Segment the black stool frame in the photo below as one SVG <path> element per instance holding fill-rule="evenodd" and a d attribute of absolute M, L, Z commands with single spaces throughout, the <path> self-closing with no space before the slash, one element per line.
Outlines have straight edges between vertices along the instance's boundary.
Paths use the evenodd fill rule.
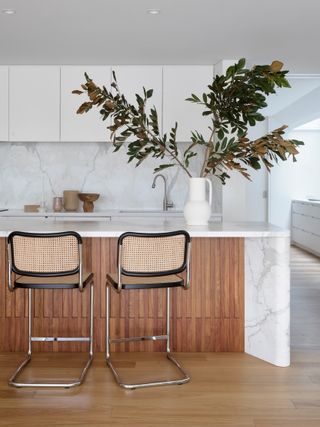
<path fill-rule="evenodd" d="M 93 273 L 86 284 L 90 284 L 89 321 L 89 337 L 36 337 L 32 336 L 32 298 L 34 289 L 67 289 L 65 288 L 78 289 L 82 293 L 84 289 L 82 259 L 82 241 L 81 236 L 77 233 L 72 231 L 56 233 L 30 233 L 15 231 L 8 236 L 8 284 L 9 290 L 13 292 L 17 288 L 12 281 L 12 273 L 37 278 L 43 278 L 43 284 L 26 285 L 21 287 L 28 289 L 28 350 L 26 358 L 18 367 L 8 381 L 9 385 L 16 387 L 49 387 L 70 388 L 82 384 L 93 359 L 93 306 L 94 302 L 93 281 Z M 32 343 L 35 342 L 88 342 L 89 346 L 89 357 L 79 377 L 75 381 L 57 382 L 25 382 L 17 381 L 17 378 L 32 359 Z M 78 267 L 71 271 L 63 272 L 39 273 L 24 271 L 20 271 L 16 266 L 14 261 L 13 244 L 13 240 L 15 236 L 29 237 L 34 238 L 46 238 L 72 236 L 76 237 L 79 247 L 79 263 Z M 57 286 L 45 284 L 45 278 L 54 277 L 63 277 L 72 275 L 79 274 L 79 282 L 71 286 L 57 285 Z"/>
<path fill-rule="evenodd" d="M 172 354 L 170 348 L 170 312 L 171 288 L 170 284 L 160 287 L 166 289 L 166 333 L 162 335 L 143 336 L 135 337 L 129 337 L 113 339 L 110 338 L 110 285 L 107 279 L 106 294 L 106 361 L 112 372 L 118 385 L 126 389 L 132 389 L 168 385 L 180 385 L 190 381 L 190 376 Z M 121 276 L 146 277 L 159 277 L 186 272 L 186 280 L 183 285 L 184 289 L 188 289 L 190 285 L 190 264 L 191 242 L 189 234 L 183 230 L 164 233 L 138 233 L 128 232 L 121 235 L 118 241 L 118 280 L 116 292 L 120 293 L 122 289 L 122 283 Z M 110 344 L 137 341 L 144 341 L 146 340 L 156 341 L 161 340 L 166 340 L 166 355 L 168 360 L 172 362 L 182 375 L 180 379 L 166 380 L 157 380 L 149 382 L 126 383 L 121 378 L 118 372 L 112 363 L 110 349 Z M 125 238 L 129 236 L 140 237 L 164 237 L 177 236 L 183 234 L 185 237 L 185 253 L 183 265 L 179 269 L 163 272 L 141 273 L 132 273 L 124 270 L 121 263 L 121 257 L 122 243 Z M 131 289 L 139 289 L 137 286 Z M 150 286 L 151 289 L 157 286 Z"/>

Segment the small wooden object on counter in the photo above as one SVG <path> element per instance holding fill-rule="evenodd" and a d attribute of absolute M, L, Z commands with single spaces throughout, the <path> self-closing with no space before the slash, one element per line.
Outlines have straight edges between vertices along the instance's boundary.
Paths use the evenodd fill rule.
<path fill-rule="evenodd" d="M 56 212 L 61 212 L 63 208 L 63 198 L 61 197 L 54 197 L 53 200 L 53 211 Z"/>
<path fill-rule="evenodd" d="M 94 202 L 99 198 L 100 194 L 94 193 L 79 193 L 78 195 L 79 199 L 83 202 L 83 211 L 86 212 L 93 212 L 94 210 Z"/>
<path fill-rule="evenodd" d="M 39 212 L 40 205 L 24 205 L 24 212 L 28 213 L 32 213 Z"/>
<path fill-rule="evenodd" d="M 73 212 L 78 210 L 79 204 L 78 196 L 79 192 L 75 190 L 65 190 L 63 193 L 63 199 L 64 207 L 65 211 L 69 211 Z"/>

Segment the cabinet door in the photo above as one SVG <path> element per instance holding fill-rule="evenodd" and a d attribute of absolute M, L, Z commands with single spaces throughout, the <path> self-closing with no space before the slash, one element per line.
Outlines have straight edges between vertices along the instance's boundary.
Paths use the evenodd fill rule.
<path fill-rule="evenodd" d="M 156 107 L 159 119 L 160 133 L 162 130 L 162 66 L 116 66 L 112 68 L 116 74 L 117 82 L 121 92 L 125 95 L 128 101 L 136 105 L 135 94 L 143 95 L 143 86 L 146 90 L 153 89 L 153 95 L 146 108 L 154 106 Z"/>
<path fill-rule="evenodd" d="M 0 141 L 8 141 L 8 67 L 0 66 Z"/>
<path fill-rule="evenodd" d="M 56 66 L 14 66 L 9 68 L 9 97 L 10 101 L 9 106 L 9 135 L 11 141 L 59 141 L 60 137 L 60 68 Z"/>
<path fill-rule="evenodd" d="M 213 66 L 165 66 L 163 69 L 163 131 L 167 133 L 177 120 L 178 124 L 177 141 L 186 142 L 191 141 L 191 131 L 198 130 L 206 139 L 209 135 L 209 130 L 210 120 L 202 115 L 203 108 L 185 100 L 193 93 L 201 98 L 203 93 L 208 91 L 207 86 L 212 83 L 213 75 Z"/>
<path fill-rule="evenodd" d="M 109 140 L 109 131 L 106 129 L 110 121 L 102 121 L 101 117 L 99 113 L 99 109 L 94 108 L 87 113 L 80 115 L 76 114 L 76 111 L 83 102 L 88 101 L 88 98 L 84 95 L 79 96 L 71 93 L 73 90 L 81 88 L 81 84 L 85 83 L 84 73 L 86 72 L 89 76 L 97 85 L 104 85 L 110 90 L 111 76 L 111 67 L 105 66 L 63 66 L 61 69 L 61 141 L 74 141 L 97 142 Z"/>

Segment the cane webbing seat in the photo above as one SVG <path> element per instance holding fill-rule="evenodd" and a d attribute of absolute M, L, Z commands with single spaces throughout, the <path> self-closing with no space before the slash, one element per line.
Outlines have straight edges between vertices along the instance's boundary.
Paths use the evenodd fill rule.
<path fill-rule="evenodd" d="M 166 276 L 155 277 L 133 276 L 123 276 L 121 280 L 122 290 L 138 289 L 151 289 L 158 288 L 175 287 L 179 287 L 184 286 L 184 279 L 178 275 L 168 275 Z M 107 276 L 107 280 L 116 290 L 118 287 L 118 275 L 115 273 L 108 273 Z"/>
<path fill-rule="evenodd" d="M 75 289 L 79 288 L 79 274 L 73 274 L 73 275 L 50 277 L 41 277 L 25 276 L 21 275 L 16 277 L 14 281 L 14 287 L 28 289 L 26 288 L 37 289 Z M 84 289 L 93 279 L 93 273 L 83 272 L 82 281 L 82 285 Z"/>
<path fill-rule="evenodd" d="M 19 366 L 9 380 L 9 384 L 16 387 L 63 387 L 68 388 L 80 385 L 83 381 L 93 358 L 93 273 L 83 271 L 82 262 L 82 240 L 80 235 L 72 231 L 57 233 L 30 233 L 15 231 L 8 236 L 8 250 L 9 290 L 14 291 L 20 288 L 28 290 L 28 351 L 26 359 Z M 32 335 L 33 297 L 33 292 L 42 289 L 54 290 L 61 289 L 77 289 L 82 292 L 90 284 L 89 337 L 36 337 Z M 34 342 L 69 342 L 76 341 L 89 343 L 89 357 L 79 377 L 74 380 L 62 382 L 21 382 L 16 379 L 31 360 L 32 352 L 32 344 Z"/>
<path fill-rule="evenodd" d="M 172 355 L 170 351 L 170 288 L 177 287 L 188 288 L 190 279 L 189 269 L 190 255 L 190 244 L 191 240 L 189 234 L 183 230 L 164 233 L 123 233 L 118 240 L 118 273 L 107 273 L 106 283 L 107 287 L 106 296 L 106 361 L 119 385 L 125 388 L 132 389 L 145 387 L 165 385 L 184 384 L 190 380 L 189 376 L 180 364 Z M 145 290 L 157 288 L 166 290 L 166 333 L 162 335 L 143 336 L 110 339 L 110 287 L 118 292 L 140 289 Z M 141 340 L 166 340 L 166 356 L 177 368 L 182 376 L 178 379 L 128 383 L 122 380 L 117 370 L 112 363 L 109 344 Z M 185 276 L 180 274 L 186 272 Z"/>

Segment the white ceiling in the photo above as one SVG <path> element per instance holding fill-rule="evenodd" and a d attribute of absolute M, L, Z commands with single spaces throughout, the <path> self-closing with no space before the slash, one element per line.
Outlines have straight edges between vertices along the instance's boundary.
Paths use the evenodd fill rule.
<path fill-rule="evenodd" d="M 275 59 L 281 59 L 290 71 L 296 73 L 320 73 L 319 37 L 320 0 L 297 1 L 293 0 L 94 0 L 0 0 L 0 9 L 12 8 L 16 10 L 16 15 L 0 15 L 0 63 L 7 64 L 211 64 L 223 59 L 246 57 L 250 63 L 267 63 Z M 159 8 L 162 12 L 155 17 L 145 13 L 148 8 Z"/>

